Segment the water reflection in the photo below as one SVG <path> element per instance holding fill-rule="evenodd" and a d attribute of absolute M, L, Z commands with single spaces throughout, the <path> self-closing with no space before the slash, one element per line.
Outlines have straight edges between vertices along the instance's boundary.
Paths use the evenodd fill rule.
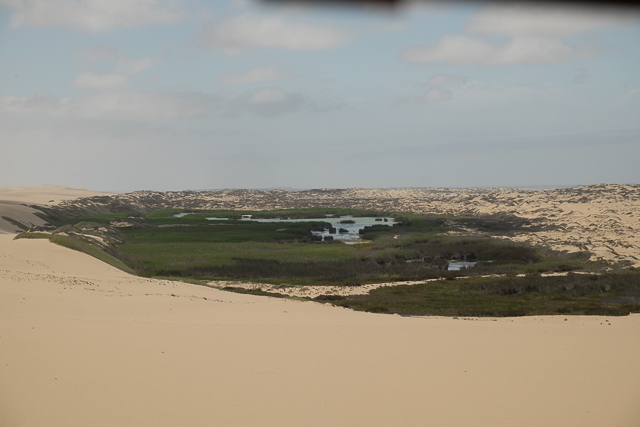
<path fill-rule="evenodd" d="M 459 270 L 468 268 L 473 267 L 476 263 L 477 262 L 456 261 L 452 261 L 454 262 L 449 262 L 448 267 L 448 271 L 459 271 Z"/>
<path fill-rule="evenodd" d="M 379 225 L 393 226 L 394 222 L 393 218 L 387 217 L 355 217 L 349 216 L 317 218 L 299 219 L 281 219 L 277 218 L 261 219 L 250 219 L 244 218 L 240 221 L 275 222 L 281 223 L 292 222 L 316 222 L 320 221 L 331 224 L 331 229 L 326 229 L 323 231 L 312 231 L 312 234 L 326 240 L 339 240 L 347 244 L 353 244 L 363 241 L 360 237 L 359 231 L 365 228 L 366 226 Z"/>
<path fill-rule="evenodd" d="M 239 221 L 272 222 L 280 223 L 295 222 L 322 222 L 331 224 L 331 228 L 327 228 L 322 231 L 312 231 L 312 234 L 320 240 L 339 240 L 347 244 L 354 244 L 362 241 L 359 232 L 368 226 L 379 225 L 389 226 L 390 227 L 394 225 L 394 219 L 390 217 L 360 217 L 348 216 L 334 217 L 331 213 L 322 218 L 291 219 L 271 218 L 263 219 L 242 217 Z M 207 218 L 207 220 L 215 221 L 228 220 L 228 218 L 212 217 Z M 173 216 L 177 218 L 181 218 L 191 213 L 180 213 Z"/>

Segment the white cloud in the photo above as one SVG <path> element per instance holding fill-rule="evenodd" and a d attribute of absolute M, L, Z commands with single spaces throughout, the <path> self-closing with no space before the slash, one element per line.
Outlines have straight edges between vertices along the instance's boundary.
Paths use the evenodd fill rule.
<path fill-rule="evenodd" d="M 221 49 L 227 53 L 236 54 L 252 47 L 282 48 L 294 50 L 318 50 L 335 48 L 345 43 L 350 37 L 350 33 L 346 30 L 335 26 L 327 25 L 297 23 L 288 21 L 276 16 L 261 16 L 246 14 L 226 19 L 218 23 L 207 25 L 201 28 L 200 37 L 201 42 L 208 48 Z"/>
<path fill-rule="evenodd" d="M 637 13 L 631 14 L 613 10 L 592 9 L 581 7 L 559 6 L 551 4 L 546 4 L 538 6 L 530 4 L 519 4 L 503 5 L 493 4 L 486 7 L 472 18 L 465 27 L 465 33 L 500 34 L 517 36 L 564 37 L 595 29 L 637 22 L 640 18 Z"/>
<path fill-rule="evenodd" d="M 308 98 L 300 93 L 290 93 L 284 92 L 279 86 L 274 88 L 261 88 L 248 95 L 241 96 L 232 101 L 228 114 L 232 115 L 236 115 L 245 111 L 248 111 L 259 116 L 268 118 L 275 117 L 301 110 L 310 106 Z"/>
<path fill-rule="evenodd" d="M 436 88 L 434 88 L 427 91 L 422 95 L 417 97 L 413 97 L 401 98 L 396 101 L 396 105 L 418 105 L 448 101 L 454 98 L 450 90 L 443 90 Z"/>
<path fill-rule="evenodd" d="M 461 83 L 466 83 L 467 78 L 461 75 L 453 74 L 437 74 L 430 77 L 428 81 L 428 85 L 433 86 L 444 86 L 456 84 Z"/>
<path fill-rule="evenodd" d="M 103 44 L 98 44 L 93 46 L 87 46 L 80 49 L 79 53 L 82 57 L 92 61 L 115 61 L 122 60 L 126 56 L 121 52 L 115 48 L 110 47 Z"/>
<path fill-rule="evenodd" d="M 592 45 L 573 46 L 561 39 L 591 30 L 640 22 L 640 14 L 623 12 L 612 9 L 593 9 L 582 7 L 578 8 L 569 6 L 521 4 L 490 4 L 470 19 L 464 29 L 465 34 L 443 36 L 436 45 L 410 47 L 400 54 L 400 59 L 406 62 L 422 64 L 431 63 L 443 63 L 453 65 L 479 64 L 484 65 L 557 63 L 584 60 L 602 53 L 602 48 Z M 494 35 L 507 36 L 508 40 L 500 42 L 486 39 L 480 35 Z"/>
<path fill-rule="evenodd" d="M 157 122 L 193 118 L 202 118 L 222 109 L 227 103 L 217 95 L 193 93 L 164 93 L 128 92 L 126 93 L 103 93 L 80 97 L 57 97 L 46 95 L 39 95 L 23 97 L 5 96 L 0 96 L 0 112 L 19 114 L 42 114 L 70 120 L 119 120 Z"/>
<path fill-rule="evenodd" d="M 516 64 L 553 63 L 566 62 L 587 59 L 600 53 L 599 49 L 588 47 L 575 48 L 556 39 L 540 37 L 514 37 L 505 43 L 492 43 L 483 39 L 460 35 L 444 36 L 435 46 L 415 46 L 407 49 L 399 56 L 402 61 L 419 64 L 434 63 L 444 63 L 454 65 L 480 64 L 487 65 Z"/>
<path fill-rule="evenodd" d="M 257 104 L 272 103 L 278 103 L 283 101 L 287 99 L 287 94 L 279 88 L 275 89 L 268 88 L 266 89 L 261 89 L 255 92 L 249 99 L 249 103 Z"/>
<path fill-rule="evenodd" d="M 139 59 L 133 62 L 126 60 L 126 57 L 115 50 L 101 45 L 98 50 L 89 48 L 89 55 L 95 57 L 114 57 L 117 52 L 119 61 L 115 72 L 104 74 L 97 74 L 93 72 L 86 72 L 82 73 L 72 82 L 72 86 L 80 89 L 95 90 L 106 90 L 124 86 L 130 82 L 130 76 L 137 74 L 154 65 L 159 62 L 157 59 L 148 57 Z M 88 50 L 82 50 L 81 53 L 85 52 Z"/>
<path fill-rule="evenodd" d="M 100 90 L 111 89 L 125 85 L 129 82 L 129 78 L 123 74 L 115 73 L 100 75 L 91 72 L 87 72 L 79 75 L 72 83 L 73 86 L 81 89 Z"/>
<path fill-rule="evenodd" d="M 231 101 L 226 115 L 235 116 L 245 112 L 249 112 L 262 117 L 271 118 L 301 111 L 310 111 L 314 113 L 322 113 L 336 110 L 342 108 L 346 103 L 340 99 L 313 99 L 303 94 L 295 92 L 292 93 L 286 92 L 279 87 L 269 87 L 259 89 L 253 92 L 238 97 Z"/>
<path fill-rule="evenodd" d="M 288 78 L 293 75 L 290 71 L 276 67 L 257 67 L 248 71 L 223 77 L 222 81 L 227 84 L 241 84 L 268 81 L 274 81 Z"/>
<path fill-rule="evenodd" d="M 159 62 L 157 59 L 149 57 L 137 60 L 130 65 L 127 71 L 132 74 L 137 74 Z"/>
<path fill-rule="evenodd" d="M 170 0 L 110 0 L 106 1 L 102 0 L 0 0 L 0 2 L 15 9 L 14 13 L 11 18 L 11 25 L 15 27 L 24 26 L 42 27 L 65 26 L 95 33 L 116 28 L 123 28 L 154 24 L 167 24 L 179 21 L 185 14 L 173 4 L 177 2 Z"/>
<path fill-rule="evenodd" d="M 293 112 L 305 110 L 316 111 L 317 104 L 301 93 L 288 93 L 277 87 L 260 89 L 232 99 L 226 99 L 214 94 L 183 92 L 160 93 L 152 92 L 100 92 L 78 97 L 59 97 L 48 95 L 38 95 L 21 97 L 15 96 L 0 96 L 0 114 L 19 114 L 27 116 L 33 121 L 38 121 L 41 116 L 54 118 L 58 120 L 122 121 L 153 123 L 163 123 L 188 119 L 201 119 L 219 115 L 235 116 L 253 114 L 267 118 L 276 117 Z"/>

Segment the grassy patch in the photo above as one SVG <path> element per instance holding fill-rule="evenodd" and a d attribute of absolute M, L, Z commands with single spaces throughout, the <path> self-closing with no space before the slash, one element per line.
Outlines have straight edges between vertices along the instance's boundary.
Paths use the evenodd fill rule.
<path fill-rule="evenodd" d="M 632 312 L 640 312 L 640 271 L 630 272 L 598 276 L 594 275 L 571 275 L 560 277 L 488 278 L 481 278 L 434 282 L 409 286 L 385 287 L 373 290 L 369 295 L 333 299 L 333 304 L 361 311 L 369 311 L 381 313 L 396 313 L 404 315 L 486 316 L 497 317 L 508 316 L 570 314 L 597 315 L 626 315 Z"/>
<path fill-rule="evenodd" d="M 18 234 L 14 238 L 14 240 L 19 239 L 50 239 L 51 235 L 47 233 L 35 232 L 26 232 Z"/>
<path fill-rule="evenodd" d="M 173 244 L 190 243 L 188 244 L 209 243 L 271 242 L 283 242 L 287 241 L 309 239 L 312 230 L 321 227 L 322 222 L 278 223 L 265 223 L 242 221 L 234 221 L 193 223 L 191 219 L 178 225 L 163 227 L 142 227 L 132 230 L 126 231 L 127 242 L 133 244 L 141 243 L 156 244 Z"/>
<path fill-rule="evenodd" d="M 104 225 L 112 221 L 122 220 L 132 215 L 136 215 L 138 217 L 142 217 L 142 214 L 138 213 L 130 212 L 126 212 L 122 213 L 113 213 L 97 215 L 87 217 L 77 218 L 73 218 L 66 221 L 67 224 L 76 224 L 84 222 L 91 222 L 99 224 Z"/>

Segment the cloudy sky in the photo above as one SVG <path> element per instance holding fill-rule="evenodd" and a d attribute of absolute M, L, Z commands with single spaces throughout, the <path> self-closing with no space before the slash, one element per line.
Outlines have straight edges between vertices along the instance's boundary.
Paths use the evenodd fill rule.
<path fill-rule="evenodd" d="M 617 10 L 481 3 L 411 3 L 397 10 L 314 8 L 247 1 L 153 0 L 0 0 L 0 186 L 53 184 L 112 191 L 238 188 L 561 186 L 600 183 L 640 183 L 640 12 Z"/>

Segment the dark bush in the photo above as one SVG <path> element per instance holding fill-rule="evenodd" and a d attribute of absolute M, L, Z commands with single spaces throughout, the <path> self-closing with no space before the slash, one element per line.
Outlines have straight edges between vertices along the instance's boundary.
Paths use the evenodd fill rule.
<path fill-rule="evenodd" d="M 155 271 L 153 275 L 164 276 L 168 275 L 183 276 L 227 277 L 232 278 L 281 279 L 293 280 L 298 279 L 311 279 L 325 281 L 337 281 L 344 282 L 353 279 L 363 279 L 388 276 L 394 276 L 394 280 L 412 280 L 423 277 L 432 277 L 441 270 L 439 264 L 415 263 L 391 263 L 384 259 L 375 260 L 370 258 L 333 261 L 319 261 L 299 263 L 290 263 L 264 259 L 255 259 L 237 258 L 233 265 L 213 267 L 200 267 L 196 266 L 182 270 L 170 269 L 172 270 Z"/>
<path fill-rule="evenodd" d="M 345 299 L 344 297 L 337 295 L 320 295 L 312 299 L 319 302 L 337 301 Z"/>

